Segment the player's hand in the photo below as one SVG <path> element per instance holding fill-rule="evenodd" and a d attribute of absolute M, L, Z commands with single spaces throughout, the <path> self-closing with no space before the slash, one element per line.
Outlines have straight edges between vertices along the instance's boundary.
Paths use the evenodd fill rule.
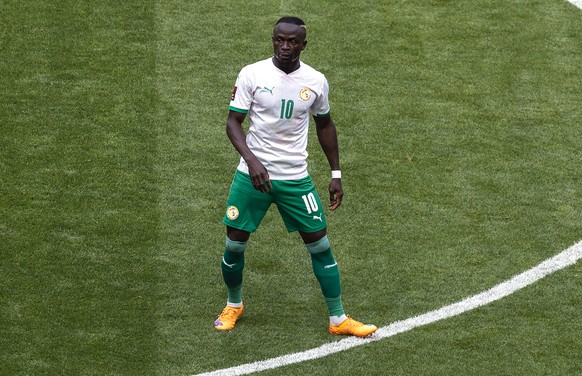
<path fill-rule="evenodd" d="M 328 208 L 332 211 L 336 209 L 341 205 L 342 199 L 344 195 L 342 187 L 341 179 L 332 179 L 329 185 L 330 203 Z"/>
<path fill-rule="evenodd" d="M 264 166 L 260 161 L 256 160 L 249 163 L 250 162 L 246 161 L 249 168 L 249 173 L 251 181 L 253 187 L 261 192 L 266 193 L 272 190 L 272 186 L 267 169 Z"/>

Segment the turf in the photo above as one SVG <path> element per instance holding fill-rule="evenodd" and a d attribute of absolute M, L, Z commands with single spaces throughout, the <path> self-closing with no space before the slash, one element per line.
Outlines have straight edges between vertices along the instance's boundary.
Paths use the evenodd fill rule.
<path fill-rule="evenodd" d="M 307 21 L 309 42 L 302 59 L 325 73 L 330 83 L 332 112 L 339 133 L 345 200 L 338 212 L 328 213 L 330 239 L 342 273 L 345 306 L 354 317 L 383 326 L 454 302 L 497 284 L 574 244 L 582 237 L 581 155 L 582 124 L 582 11 L 564 1 L 303 1 L 287 2 L 135 1 L 94 3 L 66 0 L 21 2 L 10 0 L 0 3 L 0 249 L 0 375 L 190 375 L 299 351 L 336 340 L 326 333 L 326 311 L 305 250 L 296 234 L 287 234 L 275 209 L 270 212 L 248 247 L 244 291 L 246 311 L 235 331 L 220 334 L 210 326 L 226 300 L 218 263 L 224 247 L 223 208 L 238 157 L 223 132 L 229 96 L 239 68 L 271 54 L 269 38 L 274 21 L 281 15 L 297 14 Z M 582 270 L 579 263 L 502 300 L 463 315 L 340 354 L 263 373 L 267 375 L 500 374 L 580 374 Z M 309 164 L 322 198 L 326 197 L 330 169 L 316 142 L 311 142 Z"/>

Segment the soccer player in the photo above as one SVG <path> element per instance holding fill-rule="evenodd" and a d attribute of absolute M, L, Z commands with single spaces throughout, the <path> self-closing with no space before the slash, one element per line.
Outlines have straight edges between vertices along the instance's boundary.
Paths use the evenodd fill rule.
<path fill-rule="evenodd" d="M 298 231 L 311 257 L 313 271 L 319 282 L 329 313 L 329 331 L 333 334 L 367 337 L 377 330 L 376 326 L 363 324 L 346 315 L 342 304 L 339 268 L 333 256 L 326 232 L 327 225 L 322 203 L 307 170 L 307 146 L 309 115 L 313 116 L 318 139 L 331 168 L 330 199 L 329 210 L 335 210 L 341 205 L 343 195 L 336 128 L 331 118 L 328 97 L 328 84 L 325 76 L 300 60 L 300 55 L 307 44 L 305 23 L 297 17 L 282 17 L 275 25 L 272 37 L 274 56 L 247 66 L 240 71 L 231 98 L 226 128 L 227 135 L 241 157 L 229 193 L 224 220 L 226 227 L 226 246 L 221 265 L 223 278 L 227 288 L 227 305 L 213 324 L 217 330 L 231 330 L 243 312 L 242 289 L 244 254 L 251 233 L 255 231 L 272 203 L 276 204 L 288 232 Z M 248 114 L 250 125 L 246 136 L 242 125 Z"/>

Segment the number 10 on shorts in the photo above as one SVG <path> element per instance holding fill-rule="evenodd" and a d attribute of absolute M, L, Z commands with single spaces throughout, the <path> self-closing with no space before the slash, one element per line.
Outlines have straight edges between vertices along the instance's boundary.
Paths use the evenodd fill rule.
<path fill-rule="evenodd" d="M 317 212 L 319 208 L 313 192 L 310 193 L 302 196 L 303 201 L 304 201 L 306 208 L 308 214 L 312 214 L 313 212 Z"/>

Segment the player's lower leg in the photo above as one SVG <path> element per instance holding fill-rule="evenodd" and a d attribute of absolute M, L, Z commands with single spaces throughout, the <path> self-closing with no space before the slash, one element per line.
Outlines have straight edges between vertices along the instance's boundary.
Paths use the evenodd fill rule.
<path fill-rule="evenodd" d="M 344 311 L 341 296 L 341 285 L 338 265 L 333 256 L 328 238 L 325 236 L 313 243 L 306 244 L 307 249 L 311 255 L 313 271 L 319 282 L 329 312 L 330 320 L 330 324 L 329 329 L 331 334 L 339 334 L 354 335 L 364 337 L 373 333 L 377 328 L 372 325 L 366 325 L 355 320 L 347 316 Z"/>
<path fill-rule="evenodd" d="M 221 268 L 224 282 L 227 288 L 228 295 L 227 300 L 227 305 L 214 323 L 215 328 L 219 330 L 229 330 L 233 328 L 237 320 L 242 314 L 244 309 L 242 299 L 242 287 L 244 263 L 244 252 L 247 246 L 247 242 L 241 242 L 233 241 L 226 237 L 226 246 L 221 263 Z"/>

